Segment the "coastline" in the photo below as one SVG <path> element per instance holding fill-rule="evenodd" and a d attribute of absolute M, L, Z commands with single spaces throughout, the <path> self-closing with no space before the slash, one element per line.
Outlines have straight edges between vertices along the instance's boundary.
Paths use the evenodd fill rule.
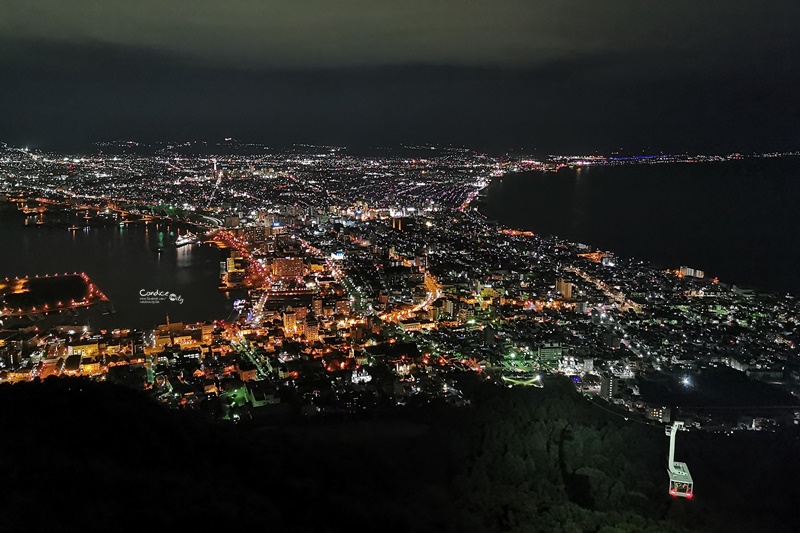
<path fill-rule="evenodd" d="M 751 289 L 757 293 L 797 296 L 800 279 L 791 269 L 791 249 L 782 250 L 780 244 L 769 239 L 772 230 L 780 234 L 788 224 L 773 221 L 775 211 L 765 212 L 768 203 L 762 199 L 758 205 L 765 214 L 761 217 L 756 209 L 747 215 L 754 223 L 735 220 L 738 225 L 727 233 L 714 230 L 710 225 L 724 219 L 725 212 L 715 213 L 708 224 L 697 224 L 697 232 L 691 227 L 682 232 L 665 232 L 663 220 L 648 220 L 646 210 L 652 206 L 657 212 L 659 204 L 635 206 L 633 210 L 642 216 L 632 218 L 629 224 L 616 221 L 607 225 L 601 209 L 592 204 L 598 191 L 609 196 L 622 187 L 619 183 L 604 180 L 613 177 L 627 184 L 634 173 L 641 182 L 656 181 L 674 175 L 686 181 L 703 173 L 714 174 L 710 184 L 699 184 L 708 189 L 722 181 L 719 176 L 733 175 L 731 188 L 741 195 L 756 187 L 754 196 L 764 195 L 764 186 L 748 175 L 769 175 L 772 168 L 745 162 L 713 163 L 714 171 L 706 163 L 623 167 L 603 167 L 547 173 L 536 171 L 513 172 L 491 179 L 470 202 L 471 211 L 499 228 L 531 232 L 543 238 L 586 245 L 595 250 L 607 251 L 621 258 L 644 262 L 655 268 L 676 269 L 683 266 L 704 270 L 727 285 Z M 766 192 L 774 196 L 781 186 L 787 187 L 784 170 L 774 181 Z M 701 204 L 689 204 L 678 217 L 692 219 L 702 209 Z M 520 198 L 548 198 L 543 201 L 530 200 L 530 206 L 519 210 Z M 760 258 L 747 253 L 738 254 L 737 247 L 759 250 Z M 580 214 L 573 217 L 571 213 L 582 200 L 583 204 Z M 550 218 L 547 213 L 556 211 L 552 204 L 562 205 L 563 209 Z M 558 227 L 571 229 L 571 234 L 564 235 Z M 725 238 L 731 241 L 722 245 L 713 241 Z M 778 206 L 778 214 L 787 212 L 788 208 Z M 501 199 L 499 191 L 503 188 L 509 189 Z M 576 237 L 576 233 L 586 233 L 586 238 Z M 529 215 L 535 204 L 537 215 Z M 590 196 L 588 201 L 580 196 Z"/>
<path fill-rule="evenodd" d="M 84 272 L 104 295 L 110 300 L 109 304 L 82 311 L 68 321 L 87 320 L 94 327 L 106 329 L 131 328 L 146 330 L 164 321 L 167 314 L 175 321 L 195 322 L 229 317 L 232 298 L 217 289 L 219 274 L 219 252 L 208 245 L 176 247 L 167 244 L 170 239 L 169 221 L 138 222 L 121 227 L 117 224 L 98 224 L 81 231 L 67 231 L 66 227 L 42 225 L 26 227 L 12 204 L 5 203 L 0 206 L 3 223 L 0 227 L 0 239 L 8 248 L 13 243 L 19 251 L 3 262 L 3 277 L 46 277 L 47 273 Z M 143 289 L 168 291 L 188 299 L 183 306 L 172 301 L 144 305 L 138 292 Z M 172 221 L 172 229 L 190 226 Z M 42 325 L 46 323 L 35 319 L 32 324 Z M 163 253 L 155 253 L 158 247 L 163 247 Z"/>

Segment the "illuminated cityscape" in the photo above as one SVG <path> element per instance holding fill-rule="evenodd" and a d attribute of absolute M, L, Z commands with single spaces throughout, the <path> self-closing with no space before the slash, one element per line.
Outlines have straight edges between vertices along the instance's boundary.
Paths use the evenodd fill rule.
<path fill-rule="evenodd" d="M 566 379 L 589 406 L 623 423 L 663 427 L 671 438 L 669 496 L 694 499 L 693 480 L 686 463 L 674 461 L 676 429 L 727 435 L 744 431 L 777 432 L 800 423 L 797 356 L 799 308 L 794 297 L 747 290 L 688 266 L 664 268 L 582 244 L 501 226 L 481 213 L 487 187 L 513 172 L 610 164 L 604 159 L 550 157 L 544 161 L 498 159 L 461 149 L 435 149 L 428 157 L 358 157 L 341 148 L 304 146 L 257 156 L 189 156 L 167 147 L 158 155 L 59 156 L 6 146 L 0 160 L 0 198 L 28 232 L 48 231 L 74 240 L 76 232 L 152 230 L 158 236 L 157 259 L 210 246 L 219 253 L 219 282 L 205 284 L 205 295 L 220 292 L 235 300 L 230 314 L 187 323 L 174 319 L 185 300 L 207 297 L 158 289 L 137 289 L 138 303 L 164 308 L 161 324 L 142 329 L 114 321 L 115 305 L 84 273 L 8 277 L 0 286 L 3 298 L 0 384 L 80 377 L 132 389 L 170 408 L 195 411 L 228 424 L 274 424 L 296 419 L 362 416 L 406 409 L 469 409 L 482 386 L 548 390 Z M 742 158 L 736 155 L 671 161 L 700 164 Z M 89 327 L 99 313 L 114 326 Z M 654 163 L 648 158 L 613 164 Z M 159 224 L 172 228 L 168 241 Z"/>
<path fill-rule="evenodd" d="M 0 17 L 0 463 L 5 490 L 0 501 L 0 531 L 124 530 L 199 531 L 517 533 L 735 533 L 800 531 L 800 302 L 800 209 L 800 123 L 798 113 L 800 3 L 716 1 L 459 2 L 176 0 L 120 2 L 34 0 L 10 3 Z"/>
<path fill-rule="evenodd" d="M 608 164 L 605 158 L 551 158 L 542 162 L 499 160 L 466 150 L 444 149 L 426 158 L 349 156 L 345 149 L 310 146 L 258 156 L 186 156 L 173 147 L 156 156 L 129 155 L 65 157 L 6 147 L 2 161 L 4 199 L 23 212 L 26 225 L 43 224 L 74 232 L 72 219 L 47 216 L 53 209 L 72 214 L 83 229 L 98 225 L 149 226 L 163 219 L 184 227 L 174 247 L 212 243 L 224 251 L 218 290 L 243 290 L 232 317 L 215 316 L 200 324 L 167 323 L 141 332 L 125 324 L 100 331 L 36 325 L 64 307 L 86 307 L 108 299 L 82 274 L 89 291 L 81 300 L 15 303 L 13 297 L 34 292 L 31 280 L 7 280 L 4 290 L 3 326 L 22 328 L 4 336 L 1 380 L 15 383 L 53 375 L 80 375 L 124 383 L 145 391 L 167 405 L 205 409 L 224 419 L 252 418 L 274 410 L 293 410 L 307 414 L 340 413 L 435 401 L 464 405 L 471 400 L 464 391 L 482 379 L 512 386 L 541 386 L 549 375 L 571 376 L 577 389 L 592 400 L 613 405 L 616 411 L 651 423 L 667 423 L 678 417 L 692 427 L 714 431 L 771 428 L 800 421 L 800 410 L 794 398 L 800 372 L 796 364 L 798 307 L 794 298 L 753 292 L 706 276 L 702 271 L 684 266 L 664 270 L 582 244 L 502 227 L 484 217 L 476 204 L 490 182 L 519 167 L 546 170 L 552 165 Z M 776 401 L 723 411 L 682 406 L 679 398 L 665 399 L 652 391 L 672 381 L 691 388 L 691 376 L 726 367 L 744 373 L 757 398 L 759 387 L 774 389 Z M 725 159 L 693 156 L 691 162 Z"/>

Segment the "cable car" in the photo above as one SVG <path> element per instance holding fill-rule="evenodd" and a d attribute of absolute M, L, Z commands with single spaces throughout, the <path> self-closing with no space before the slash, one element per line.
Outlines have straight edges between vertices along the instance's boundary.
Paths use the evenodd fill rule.
<path fill-rule="evenodd" d="M 666 433 L 670 438 L 670 445 L 668 461 L 669 487 L 669 494 L 675 497 L 683 497 L 689 499 L 693 498 L 693 480 L 686 463 L 674 461 L 675 444 L 677 431 L 684 428 L 684 422 L 676 422 L 666 428 Z"/>

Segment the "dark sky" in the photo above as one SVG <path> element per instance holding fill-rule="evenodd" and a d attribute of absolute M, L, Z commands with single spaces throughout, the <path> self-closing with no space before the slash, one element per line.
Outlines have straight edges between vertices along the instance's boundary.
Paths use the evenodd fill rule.
<path fill-rule="evenodd" d="M 800 1 L 687 0 L 683 1 L 609 0 L 340 0 L 6 0 L 0 10 L 0 142 L 54 148 L 72 148 L 89 141 L 118 139 L 159 140 L 236 138 L 279 145 L 303 142 L 368 146 L 426 142 L 464 144 L 483 149 L 520 148 L 565 152 L 598 150 L 711 151 L 800 148 Z"/>

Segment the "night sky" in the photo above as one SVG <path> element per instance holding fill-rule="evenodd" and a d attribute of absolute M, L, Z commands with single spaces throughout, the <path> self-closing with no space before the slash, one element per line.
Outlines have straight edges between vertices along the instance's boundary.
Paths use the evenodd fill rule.
<path fill-rule="evenodd" d="M 71 149 L 92 141 L 120 139 L 167 140 L 234 138 L 277 145 L 305 142 L 369 147 L 414 143 L 449 143 L 489 150 L 509 148 L 567 153 L 623 148 L 627 151 L 743 151 L 800 148 L 800 31 L 800 2 L 719 0 L 651 1 L 635 0 L 496 0 L 483 2 L 460 0 L 264 0 L 7 0 L 0 9 L 0 141 L 33 147 Z"/>

